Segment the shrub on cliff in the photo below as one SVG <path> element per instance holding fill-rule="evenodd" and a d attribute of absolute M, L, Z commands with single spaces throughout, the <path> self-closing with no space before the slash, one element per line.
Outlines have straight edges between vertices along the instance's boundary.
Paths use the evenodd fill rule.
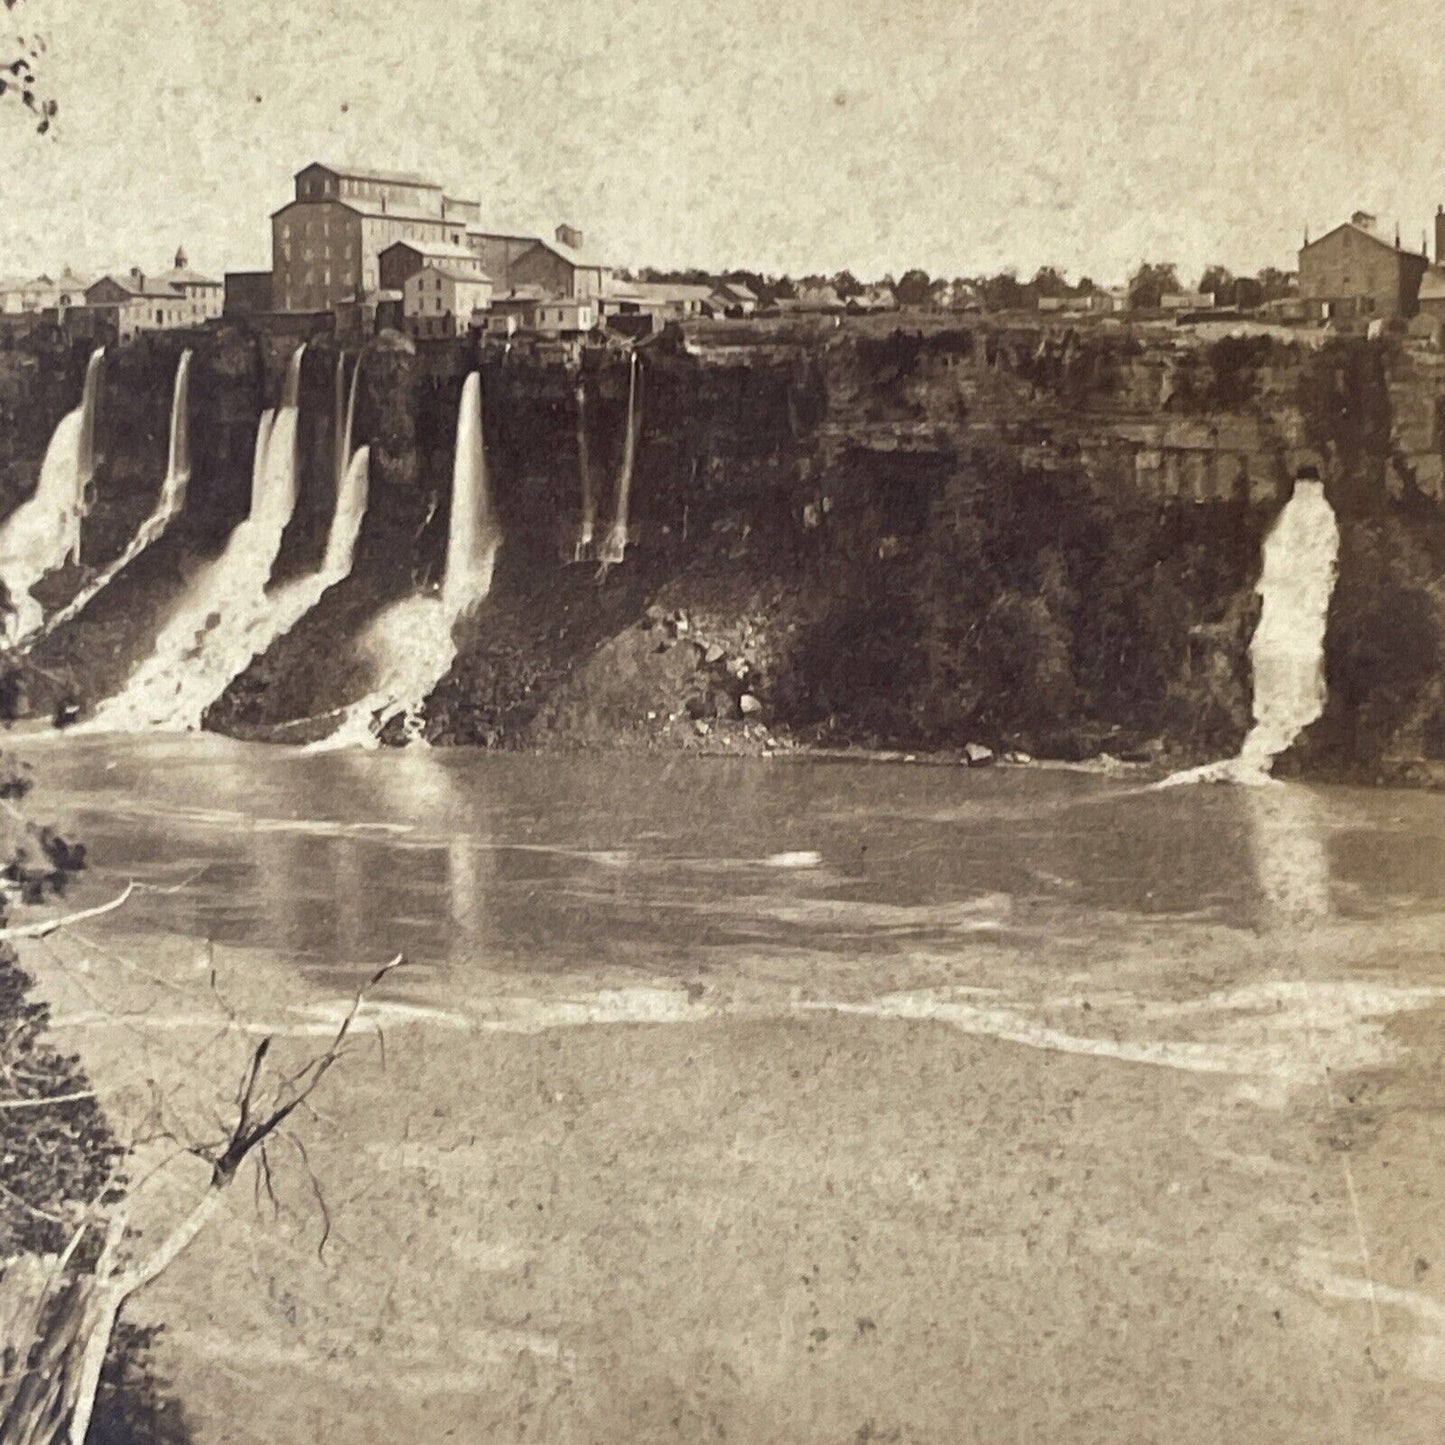
<path fill-rule="evenodd" d="M 1311 740 L 1314 750 L 1344 765 L 1369 765 L 1393 753 L 1407 754 L 1439 732 L 1442 713 L 1440 675 L 1445 653 L 1445 602 L 1436 591 L 1438 564 L 1404 521 L 1394 518 L 1382 521 L 1346 523 L 1342 533 L 1340 580 L 1332 599 L 1326 641 L 1327 709 Z M 1416 737 L 1402 737 L 1404 730 L 1414 730 Z"/>
<path fill-rule="evenodd" d="M 1204 400 L 1206 410 L 1241 411 L 1254 402 L 1257 395 L 1257 372 L 1269 357 L 1273 344 L 1270 338 L 1258 336 L 1226 336 L 1210 344 L 1205 354 L 1210 379 Z"/>
<path fill-rule="evenodd" d="M 1309 360 L 1300 378 L 1296 397 L 1303 417 L 1306 444 L 1332 459 L 1330 500 L 1341 515 L 1359 515 L 1377 502 L 1385 493 L 1385 468 L 1392 449 L 1394 422 L 1386 363 L 1388 342 L 1369 342 L 1359 338 L 1334 338 Z"/>

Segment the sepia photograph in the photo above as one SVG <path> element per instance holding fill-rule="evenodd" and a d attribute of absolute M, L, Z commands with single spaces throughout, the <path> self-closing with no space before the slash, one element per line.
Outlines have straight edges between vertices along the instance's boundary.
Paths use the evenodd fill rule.
<path fill-rule="evenodd" d="M 1401 0 L 1202 0 L 1144 7 L 1119 0 L 827 0 L 718 7 L 691 0 L 0 1 L 0 1445 L 1436 1445 L 1445 1422 L 1445 134 L 1429 122 L 1445 38 Z"/>

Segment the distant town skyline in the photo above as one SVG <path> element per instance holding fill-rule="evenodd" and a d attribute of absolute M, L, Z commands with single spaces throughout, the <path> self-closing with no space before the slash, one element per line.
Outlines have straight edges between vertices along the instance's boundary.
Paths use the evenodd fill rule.
<path fill-rule="evenodd" d="M 322 12 L 261 0 L 243 8 L 160 0 L 81 8 L 74 0 L 26 0 L 22 22 L 48 39 L 46 85 L 61 105 L 56 139 L 38 139 L 17 113 L 0 126 L 7 204 L 0 218 L 0 273 L 158 263 L 183 242 L 197 268 L 210 274 L 269 265 L 269 214 L 289 198 L 293 174 L 313 158 L 419 171 L 480 202 L 487 224 L 545 234 L 563 219 L 583 228 L 591 248 L 618 266 L 741 268 L 796 275 L 850 270 L 865 279 L 915 266 L 944 277 L 1054 264 L 1103 284 L 1123 281 L 1142 260 L 1177 263 L 1186 284 L 1215 261 L 1240 272 L 1291 265 L 1306 226 L 1317 236 L 1363 207 L 1415 249 L 1445 194 L 1445 133 L 1427 121 L 1445 43 L 1398 0 L 1357 11 L 1326 0 L 1213 0 L 1147 10 L 1111 0 L 1042 7 L 992 1 L 816 0 L 792 9 L 749 0 L 721 11 L 657 0 L 630 3 L 402 0 L 385 7 L 335 0 Z"/>

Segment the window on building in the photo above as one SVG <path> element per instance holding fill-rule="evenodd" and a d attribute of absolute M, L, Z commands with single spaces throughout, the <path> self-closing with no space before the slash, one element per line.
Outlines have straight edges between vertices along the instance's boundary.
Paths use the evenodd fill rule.
<path fill-rule="evenodd" d="M 163 313 L 162 309 L 158 308 L 155 315 L 156 323 L 158 325 L 163 325 Z"/>

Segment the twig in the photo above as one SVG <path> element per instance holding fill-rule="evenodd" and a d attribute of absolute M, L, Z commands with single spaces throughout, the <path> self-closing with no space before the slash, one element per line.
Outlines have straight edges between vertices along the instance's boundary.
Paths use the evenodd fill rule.
<path fill-rule="evenodd" d="M 285 1136 L 298 1152 L 306 1170 L 313 1194 L 323 1218 L 323 1232 L 317 1247 L 318 1260 L 324 1259 L 324 1250 L 332 1231 L 331 1216 L 319 1181 L 312 1167 L 304 1144 L 298 1136 L 288 1132 Z"/>
<path fill-rule="evenodd" d="M 97 1092 L 93 1089 L 35 1098 L 0 1100 L 0 1110 L 17 1110 L 31 1108 L 39 1108 L 47 1106 L 78 1101 L 97 1097 Z"/>
<path fill-rule="evenodd" d="M 121 907 L 136 889 L 136 882 L 130 881 L 120 895 L 106 903 L 95 907 L 41 922 L 0 929 L 0 942 L 34 938 L 43 938 L 56 931 L 77 922 L 107 914 Z"/>

